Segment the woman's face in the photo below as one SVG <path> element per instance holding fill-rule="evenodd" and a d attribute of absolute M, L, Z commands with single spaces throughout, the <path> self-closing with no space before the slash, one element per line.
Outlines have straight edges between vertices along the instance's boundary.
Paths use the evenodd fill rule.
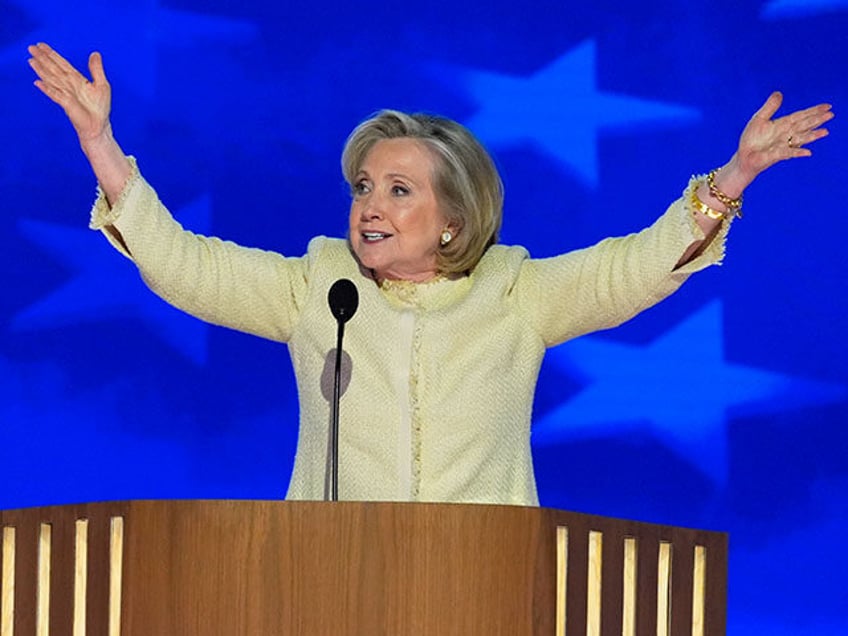
<path fill-rule="evenodd" d="M 350 241 L 353 250 L 362 265 L 374 271 L 378 279 L 396 279 L 422 282 L 431 279 L 438 274 L 436 256 L 442 231 L 449 227 L 441 211 L 433 188 L 434 158 L 423 142 L 410 138 L 379 140 L 366 155 L 353 183 L 353 197 L 350 213 Z"/>

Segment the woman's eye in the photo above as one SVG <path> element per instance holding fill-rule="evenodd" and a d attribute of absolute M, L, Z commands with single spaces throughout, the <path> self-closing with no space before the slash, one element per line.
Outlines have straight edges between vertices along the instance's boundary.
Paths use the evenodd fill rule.
<path fill-rule="evenodd" d="M 363 181 L 359 181 L 353 185 L 352 192 L 354 196 L 360 196 L 366 194 L 370 191 L 367 183 Z"/>
<path fill-rule="evenodd" d="M 399 185 L 395 185 L 392 189 L 392 193 L 396 196 L 404 196 L 410 193 L 407 187 Z"/>

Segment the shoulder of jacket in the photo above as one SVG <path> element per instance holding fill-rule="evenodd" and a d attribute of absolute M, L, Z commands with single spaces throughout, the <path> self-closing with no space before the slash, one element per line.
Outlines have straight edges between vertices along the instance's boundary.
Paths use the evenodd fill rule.
<path fill-rule="evenodd" d="M 328 237 L 323 235 L 314 237 L 309 241 L 307 251 L 309 255 L 327 252 L 328 254 L 349 253 L 348 242 L 344 239 Z"/>
<path fill-rule="evenodd" d="M 358 265 L 351 251 L 347 240 L 322 236 L 317 236 L 309 241 L 307 253 L 308 268 L 312 273 L 312 277 L 321 275 L 341 277 L 342 276 L 353 277 L 358 275 L 359 271 Z"/>
<path fill-rule="evenodd" d="M 497 244 L 489 247 L 474 270 L 477 272 L 483 273 L 491 271 L 503 271 L 513 272 L 517 274 L 521 267 L 530 257 L 528 252 L 523 246 L 512 246 Z"/>

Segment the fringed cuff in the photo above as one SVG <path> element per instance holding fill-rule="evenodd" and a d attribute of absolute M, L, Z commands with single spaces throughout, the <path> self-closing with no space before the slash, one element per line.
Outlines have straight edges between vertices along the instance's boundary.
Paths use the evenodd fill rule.
<path fill-rule="evenodd" d="M 710 265 L 721 265 L 725 255 L 727 238 L 734 216 L 722 220 L 718 231 L 706 247 L 702 249 L 700 254 L 676 270 L 681 273 L 690 273 L 698 271 Z M 697 188 L 703 181 L 705 177 L 693 176 L 684 191 L 680 208 L 681 216 L 680 222 L 685 224 L 693 240 L 705 240 L 706 236 L 696 220 L 696 215 L 701 213 L 691 206 L 692 190 Z"/>
<path fill-rule="evenodd" d="M 114 205 L 110 206 L 101 187 L 98 184 L 96 192 L 96 199 L 93 205 L 90 216 L 89 228 L 93 230 L 101 230 L 105 227 L 114 224 L 121 215 L 126 200 L 134 186 L 141 178 L 135 157 L 127 156 L 131 166 L 131 172 L 126 182 L 123 187 L 117 200 Z"/>

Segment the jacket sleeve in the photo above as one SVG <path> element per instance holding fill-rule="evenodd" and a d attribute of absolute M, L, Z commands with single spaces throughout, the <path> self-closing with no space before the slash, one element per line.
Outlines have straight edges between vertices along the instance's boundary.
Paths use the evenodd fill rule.
<path fill-rule="evenodd" d="M 695 183 L 691 182 L 681 198 L 674 202 L 658 220 L 642 231 L 628 236 L 606 239 L 591 247 L 550 258 L 525 260 L 519 275 L 519 303 L 547 346 L 552 346 L 586 333 L 619 325 L 677 290 L 692 273 L 721 262 L 731 221 L 725 221 L 717 234 L 702 253 L 680 267 L 675 267 L 688 247 L 695 241 L 704 239 L 704 234 L 695 221 L 686 196 Z"/>
<path fill-rule="evenodd" d="M 182 228 L 160 201 L 156 193 L 140 174 L 134 159 L 130 158 L 133 167 L 131 175 L 114 205 L 110 207 L 100 190 L 92 210 L 90 228 L 101 231 L 116 249 L 135 263 L 145 283 L 158 295 L 172 305 L 205 321 L 282 342 L 289 340 L 305 296 L 309 269 L 308 257 L 288 258 L 274 252 L 242 247 L 231 242 L 195 234 Z"/>

